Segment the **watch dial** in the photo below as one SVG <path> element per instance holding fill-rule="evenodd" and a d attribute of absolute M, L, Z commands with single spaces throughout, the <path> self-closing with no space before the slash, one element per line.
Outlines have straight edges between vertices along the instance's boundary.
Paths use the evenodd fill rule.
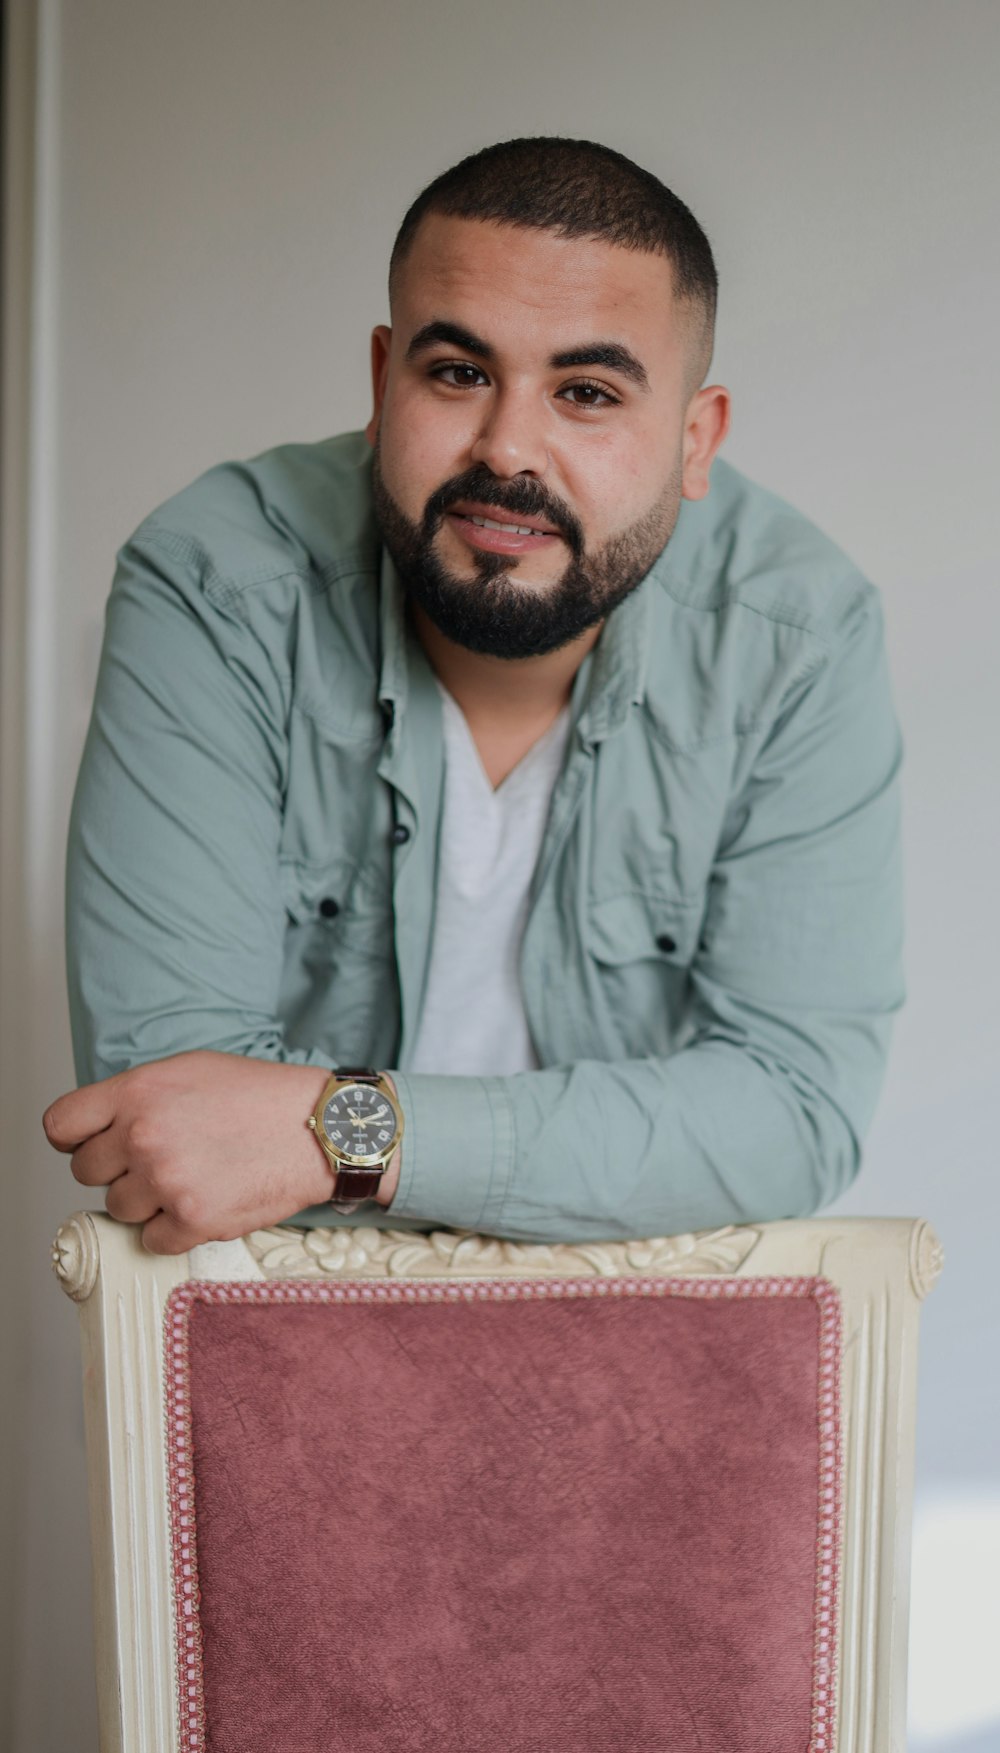
<path fill-rule="evenodd" d="M 323 1126 L 328 1138 L 338 1149 L 353 1157 L 382 1158 L 392 1142 L 397 1129 L 395 1113 L 380 1090 L 369 1085 L 351 1084 L 340 1087 L 323 1109 Z"/>

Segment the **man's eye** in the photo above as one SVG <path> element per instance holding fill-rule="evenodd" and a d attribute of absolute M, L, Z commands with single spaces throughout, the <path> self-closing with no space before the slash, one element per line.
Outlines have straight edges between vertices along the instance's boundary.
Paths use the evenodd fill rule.
<path fill-rule="evenodd" d="M 485 382 L 485 376 L 479 368 L 466 363 L 452 363 L 435 366 L 432 375 L 440 380 L 459 388 L 476 387 L 479 382 Z"/>
<path fill-rule="evenodd" d="M 598 384 L 590 382 L 579 382 L 566 387 L 558 393 L 571 401 L 573 405 L 583 408 L 595 408 L 605 406 L 618 405 L 619 399 Z"/>

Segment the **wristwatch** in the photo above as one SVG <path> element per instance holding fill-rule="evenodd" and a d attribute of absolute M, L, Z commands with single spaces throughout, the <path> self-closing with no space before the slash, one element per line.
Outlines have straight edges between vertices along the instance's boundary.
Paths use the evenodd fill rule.
<path fill-rule="evenodd" d="M 387 1079 L 377 1070 L 370 1068 L 338 1068 L 332 1071 L 316 1107 L 307 1120 L 334 1171 L 334 1191 L 329 1202 L 336 1210 L 349 1211 L 378 1194 L 382 1176 L 403 1135 L 403 1119 L 400 1107 Z"/>

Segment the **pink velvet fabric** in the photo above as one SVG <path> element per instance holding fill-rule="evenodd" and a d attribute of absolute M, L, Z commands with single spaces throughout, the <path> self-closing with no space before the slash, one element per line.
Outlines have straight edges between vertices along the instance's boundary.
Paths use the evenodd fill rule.
<path fill-rule="evenodd" d="M 209 1753 L 668 1753 L 806 1753 L 812 1740 L 820 1488 L 821 1311 L 816 1296 L 690 1294 L 584 1297 L 505 1293 L 503 1300 L 349 1302 L 269 1284 L 251 1300 L 222 1301 L 219 1287 L 188 1287 L 174 1410 L 182 1460 L 193 1442 L 196 1577 L 185 1598 L 200 1605 L 184 1631 L 199 1638 L 204 1687 L 199 1732 Z"/>

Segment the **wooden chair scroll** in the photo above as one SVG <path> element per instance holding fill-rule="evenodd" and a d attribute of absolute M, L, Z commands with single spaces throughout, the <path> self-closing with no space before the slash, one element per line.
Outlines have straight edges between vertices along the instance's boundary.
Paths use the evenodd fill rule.
<path fill-rule="evenodd" d="M 706 1747 L 744 1753 L 903 1753 L 917 1312 L 941 1265 L 930 1226 L 906 1220 L 816 1219 L 625 1243 L 542 1247 L 453 1232 L 275 1229 L 171 1259 L 146 1255 L 135 1231 L 101 1216 L 77 1213 L 55 1239 L 55 1270 L 82 1317 L 102 1753 L 377 1753 L 547 1753 L 561 1745 L 589 1753 L 692 1753 Z"/>

